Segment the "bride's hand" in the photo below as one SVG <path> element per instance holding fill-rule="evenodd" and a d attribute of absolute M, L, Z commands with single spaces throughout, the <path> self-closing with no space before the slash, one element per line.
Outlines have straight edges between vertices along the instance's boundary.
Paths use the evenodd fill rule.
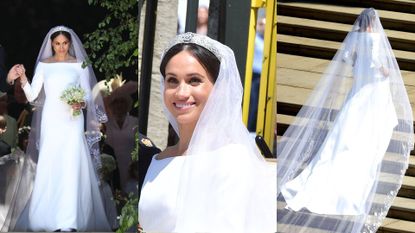
<path fill-rule="evenodd" d="M 386 77 L 390 76 L 389 75 L 389 70 L 386 68 L 382 66 L 381 68 L 380 66 L 380 70 L 382 74 Z"/>
<path fill-rule="evenodd" d="M 71 105 L 72 109 L 76 110 L 80 110 L 84 108 L 85 108 L 85 102 L 80 102 L 82 103 L 76 103 Z"/>

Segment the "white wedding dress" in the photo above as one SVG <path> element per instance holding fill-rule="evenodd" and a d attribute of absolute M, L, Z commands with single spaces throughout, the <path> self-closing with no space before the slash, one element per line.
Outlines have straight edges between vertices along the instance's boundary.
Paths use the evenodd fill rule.
<path fill-rule="evenodd" d="M 144 231 L 149 232 L 273 232 L 275 228 L 275 212 L 273 208 L 267 217 L 254 212 L 261 210 L 261 203 L 254 201 L 258 194 L 267 190 L 258 190 L 256 185 L 258 181 L 252 176 L 254 169 L 253 162 L 245 147 L 237 144 L 230 144 L 210 153 L 196 155 L 178 156 L 157 160 L 157 155 L 154 156 L 148 169 L 141 192 L 139 204 L 139 222 Z M 191 175 L 193 179 L 185 192 L 193 194 L 191 200 L 185 199 L 183 203 L 179 201 L 180 191 L 184 181 L 180 178 L 187 161 L 198 166 Z M 245 228 L 247 221 L 254 223 L 255 230 Z M 272 200 L 260 200 L 272 207 Z M 185 218 L 179 215 L 183 212 L 187 213 Z M 276 170 L 271 165 L 269 169 Z M 270 217 L 274 221 L 267 221 Z M 270 182 L 276 181 L 271 179 Z"/>
<path fill-rule="evenodd" d="M 314 213 L 336 215 L 359 215 L 365 213 L 366 203 L 379 173 L 380 165 L 390 142 L 394 128 L 398 123 L 390 89 L 389 79 L 381 72 L 382 64 L 378 59 L 380 34 L 376 33 L 356 32 L 352 36 L 363 47 L 349 47 L 351 53 L 345 52 L 344 61 L 354 63 L 353 70 L 354 83 L 346 99 L 324 141 L 315 156 L 300 174 L 283 185 L 281 191 L 286 201 L 288 208 L 297 211 L 305 208 Z M 354 61 L 349 60 L 353 55 L 353 51 L 358 51 Z"/>
<path fill-rule="evenodd" d="M 139 222 L 145 231 L 154 232 L 173 232 L 175 226 L 176 216 L 176 205 L 177 193 L 179 185 L 179 176 L 184 159 L 184 156 L 171 157 L 159 160 L 156 159 L 157 155 L 154 155 L 147 172 L 144 182 L 143 188 L 141 192 L 139 207 Z"/>
<path fill-rule="evenodd" d="M 60 97 L 65 89 L 73 85 L 81 86 L 88 93 L 86 98 L 90 98 L 90 89 L 86 69 L 81 68 L 81 63 L 47 63 L 39 62 L 32 83 L 24 86 L 24 91 L 29 101 L 33 101 L 38 95 L 43 86 L 46 97 L 42 113 L 41 132 L 39 144 L 39 155 L 34 186 L 29 205 L 29 229 L 33 231 L 50 231 L 73 228 L 79 231 L 111 231 L 107 220 L 97 180 L 84 133 L 84 115 L 74 117 L 71 113 L 71 107 L 62 101 Z"/>

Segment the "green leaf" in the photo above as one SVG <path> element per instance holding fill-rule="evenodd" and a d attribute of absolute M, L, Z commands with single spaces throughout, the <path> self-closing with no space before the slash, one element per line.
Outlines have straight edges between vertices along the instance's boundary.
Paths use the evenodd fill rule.
<path fill-rule="evenodd" d="M 107 10 L 107 16 L 97 25 L 97 29 L 93 32 L 85 35 L 86 40 L 85 45 L 93 61 L 94 67 L 103 72 L 107 77 L 111 77 L 118 73 L 122 69 L 128 67 L 132 68 L 137 72 L 134 65 L 137 63 L 138 51 L 137 47 L 138 35 L 137 24 L 138 20 L 136 11 L 138 6 L 138 0 L 120 0 L 116 1 L 110 0 L 103 0 L 99 1 L 95 0 L 88 0 L 88 3 L 98 5 Z"/>

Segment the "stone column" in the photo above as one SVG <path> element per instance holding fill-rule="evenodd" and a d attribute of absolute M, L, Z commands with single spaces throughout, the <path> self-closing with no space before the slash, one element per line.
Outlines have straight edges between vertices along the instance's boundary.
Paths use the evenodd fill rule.
<path fill-rule="evenodd" d="M 149 117 L 147 135 L 160 149 L 164 149 L 167 145 L 168 129 L 168 122 L 164 115 L 160 90 L 160 74 L 159 70 L 161 54 L 168 43 L 176 34 L 177 28 L 177 7 L 178 3 L 177 0 L 158 0 L 156 29 L 153 61 L 151 89 Z M 139 41 L 139 63 L 140 65 L 142 46 L 143 30 L 140 30 Z M 140 28 L 144 29 L 145 13 L 145 9 L 141 11 Z"/>

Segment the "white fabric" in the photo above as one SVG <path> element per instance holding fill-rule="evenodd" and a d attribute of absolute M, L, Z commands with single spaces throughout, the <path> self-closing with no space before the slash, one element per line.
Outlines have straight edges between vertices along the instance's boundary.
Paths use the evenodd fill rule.
<path fill-rule="evenodd" d="M 149 232 L 173 232 L 174 230 L 177 213 L 176 204 L 177 194 L 181 169 L 182 165 L 183 167 L 184 156 L 171 157 L 159 160 L 156 159 L 157 155 L 156 154 L 153 158 L 147 171 L 141 192 L 139 206 L 139 222 L 141 227 Z"/>
<path fill-rule="evenodd" d="M 135 146 L 135 133 L 137 129 L 138 123 L 138 118 L 128 115 L 127 115 L 121 128 L 114 119 L 110 118 L 106 125 L 106 142 L 114 149 L 114 153 L 116 157 L 119 170 L 121 187 L 122 187 L 123 191 L 126 191 L 124 187 L 127 183 L 129 176 L 129 166 L 132 161 L 131 157 L 131 153 Z"/>
<path fill-rule="evenodd" d="M 117 217 L 118 216 L 115 201 L 115 199 L 113 195 L 111 186 L 105 181 L 101 181 L 101 187 L 100 185 L 102 196 L 102 197 L 104 204 L 105 212 L 108 220 L 111 227 L 111 229 L 116 229 L 120 226 L 119 225 Z"/>
<path fill-rule="evenodd" d="M 72 228 L 79 231 L 94 230 L 106 231 L 111 229 L 108 224 L 93 166 L 84 134 L 84 120 L 83 115 L 73 117 L 71 113 L 71 107 L 59 99 L 64 90 L 71 86 L 80 86 L 87 91 L 86 99 L 90 97 L 88 82 L 83 77 L 85 70 L 81 67 L 81 63 L 39 63 L 32 84 L 27 83 L 23 89 L 29 101 L 35 100 L 43 85 L 46 96 L 43 109 L 41 127 L 40 149 L 34 186 L 30 202 L 29 213 L 29 228 L 34 231 L 52 231 L 57 229 Z"/>
<path fill-rule="evenodd" d="M 6 220 L 12 197 L 15 189 L 18 183 L 18 179 L 20 176 L 24 158 L 24 153 L 17 147 L 11 154 L 0 157 L 0 187 L 10 187 L 4 192 L 0 192 L 0 226 L 2 226 Z"/>
<path fill-rule="evenodd" d="M 170 206 L 157 205 L 155 198 L 147 202 L 145 198 L 140 198 L 140 205 L 144 208 L 139 213 L 141 219 L 146 222 L 147 214 L 151 216 L 162 215 L 164 211 L 174 211 L 175 218 L 174 229 L 178 232 L 276 232 L 276 218 L 275 189 L 276 179 L 275 168 L 270 168 L 259 151 L 242 121 L 242 112 L 241 107 L 243 90 L 233 51 L 228 47 L 205 36 L 189 33 L 185 33 L 174 38 L 166 51 L 176 44 L 195 44 L 212 52 L 220 60 L 220 67 L 219 74 L 193 132 L 191 140 L 183 159 L 183 163 L 177 176 L 167 177 L 173 185 L 178 181 L 178 186 L 172 193 L 168 189 L 147 191 L 147 185 L 161 187 L 166 181 L 161 180 L 157 185 L 158 180 L 144 184 L 141 193 L 141 197 L 152 195 L 147 193 L 162 192 L 177 197 Z M 165 108 L 165 112 L 170 123 L 180 136 L 175 118 Z M 161 76 L 162 92 L 164 94 L 164 78 Z M 148 173 L 154 175 L 153 168 L 149 168 Z M 143 229 L 147 230 L 144 224 Z"/>
<path fill-rule="evenodd" d="M 398 123 L 389 88 L 389 81 L 385 78 L 379 77 L 379 82 L 365 85 L 359 92 L 350 98 L 342 108 L 320 150 L 299 176 L 283 185 L 282 192 L 289 208 L 297 211 L 304 208 L 319 214 L 346 215 L 359 215 L 365 213 L 365 203 L 376 179 L 379 167 L 388 145 L 394 128 Z M 371 98 L 378 99 L 371 103 Z"/>
<path fill-rule="evenodd" d="M 412 112 L 397 62 L 375 10 L 370 8 L 361 13 L 319 82 L 291 125 L 280 139 L 277 147 L 278 169 L 278 193 L 283 194 L 278 196 L 278 230 L 282 232 L 292 232 L 300 227 L 306 232 L 314 230 L 325 230 L 331 232 L 376 232 L 387 213 L 401 185 L 408 163 L 409 154 L 413 147 L 413 121 Z"/>
<path fill-rule="evenodd" d="M 245 221 L 256 221 L 267 217 L 246 211 L 250 208 L 247 202 L 256 191 L 257 187 L 254 178 L 255 171 L 252 170 L 251 159 L 246 146 L 234 144 L 225 146 L 211 153 L 207 153 L 195 156 L 178 156 L 157 160 L 157 154 L 153 158 L 146 176 L 140 198 L 139 213 L 139 221 L 144 230 L 150 232 L 256 232 L 245 229 Z M 175 224 L 181 209 L 177 207 L 177 200 L 180 187 L 180 180 L 186 160 L 195 160 L 197 173 L 191 174 L 198 181 L 186 191 L 197 195 L 197 198 L 192 198 L 192 203 L 187 203 L 192 208 L 185 225 Z M 272 232 L 267 226 L 257 225 L 257 232 Z M 216 206 L 203 206 L 206 201 Z M 270 165 L 268 169 L 275 169 Z M 208 219 L 216 220 L 212 222 Z M 209 200 L 217 200 L 212 202 Z"/>

